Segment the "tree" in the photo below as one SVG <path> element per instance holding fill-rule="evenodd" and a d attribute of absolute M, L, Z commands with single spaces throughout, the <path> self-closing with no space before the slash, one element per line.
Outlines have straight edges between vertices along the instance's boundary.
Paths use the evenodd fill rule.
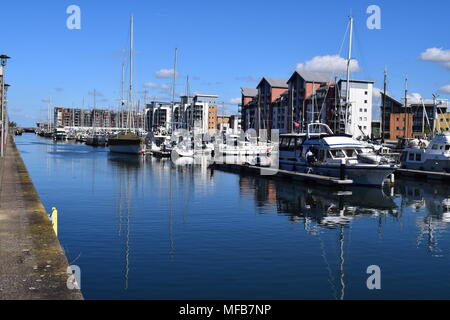
<path fill-rule="evenodd" d="M 17 123 L 13 122 L 9 122 L 9 128 L 17 128 Z"/>

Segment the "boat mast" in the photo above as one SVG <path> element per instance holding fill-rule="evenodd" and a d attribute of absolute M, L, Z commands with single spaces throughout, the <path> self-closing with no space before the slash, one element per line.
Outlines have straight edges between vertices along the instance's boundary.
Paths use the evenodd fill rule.
<path fill-rule="evenodd" d="M 351 15 L 349 19 L 350 26 L 349 43 L 348 51 L 347 72 L 347 77 L 346 98 L 346 102 L 345 123 L 345 133 L 348 133 L 348 127 L 350 103 L 350 76 L 351 74 L 350 69 L 352 57 L 352 53 L 353 31 L 353 18 Z"/>
<path fill-rule="evenodd" d="M 404 133 L 404 138 L 407 139 L 407 133 L 408 115 L 408 100 L 407 96 L 408 92 L 408 79 L 406 76 L 405 81 L 405 89 L 404 100 L 405 104 L 404 107 L 405 117 L 404 126 L 405 124 Z"/>
<path fill-rule="evenodd" d="M 387 72 L 387 68 L 385 68 L 384 75 L 384 94 L 383 98 L 381 114 L 382 114 L 381 121 L 381 137 L 384 141 L 384 139 L 385 131 L 384 133 L 385 119 L 386 102 L 387 90 L 387 76 L 388 78 Z"/>
<path fill-rule="evenodd" d="M 178 48 L 175 48 L 174 64 L 173 75 L 173 81 L 172 94 L 171 113 L 171 123 L 172 121 L 171 127 L 172 133 L 174 130 L 174 111 L 175 99 L 176 89 L 177 63 Z"/>
<path fill-rule="evenodd" d="M 50 112 L 51 108 L 52 99 L 53 98 L 49 97 L 48 102 L 48 123 L 47 128 L 48 132 L 51 132 L 52 128 L 51 121 L 51 110 Z"/>
<path fill-rule="evenodd" d="M 121 90 L 121 95 L 120 108 L 119 112 L 121 113 L 119 115 L 120 119 L 120 128 L 123 128 L 124 126 L 124 85 L 125 69 L 125 65 L 123 61 L 122 63 L 122 71 Z"/>
<path fill-rule="evenodd" d="M 133 42 L 134 22 L 134 18 L 132 14 L 130 17 L 130 71 L 129 92 L 129 100 L 127 114 L 127 129 L 130 130 L 131 126 L 131 118 L 130 109 L 132 108 L 133 100 L 132 96 L 133 82 Z"/>
<path fill-rule="evenodd" d="M 190 87 L 189 76 L 188 74 L 186 81 L 186 94 L 187 98 L 186 102 L 188 106 L 190 103 Z M 183 119 L 183 122 L 186 122 L 186 129 L 189 130 L 187 115 L 187 113 L 183 112 L 183 114 L 185 114 L 186 119 Z M 183 106 L 183 110 L 186 107 L 187 110 L 187 106 Z M 191 105 L 191 109 L 192 111 L 192 107 Z"/>

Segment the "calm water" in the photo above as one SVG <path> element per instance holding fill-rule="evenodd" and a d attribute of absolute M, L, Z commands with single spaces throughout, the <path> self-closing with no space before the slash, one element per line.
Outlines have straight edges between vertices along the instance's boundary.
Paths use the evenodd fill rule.
<path fill-rule="evenodd" d="M 396 188 L 383 190 L 352 188 L 343 192 L 315 186 L 285 183 L 208 170 L 206 164 L 193 164 L 185 159 L 175 164 L 169 161 L 129 156 L 112 156 L 105 149 L 76 144 L 57 144 L 33 135 L 25 135 L 15 139 L 47 211 L 54 206 L 59 209 L 60 239 L 71 263 L 80 266 L 82 271 L 82 291 L 87 299 L 329 299 L 450 298 L 450 216 L 444 208 L 450 192 L 446 185 L 421 183 L 414 181 L 397 181 Z M 368 291 L 366 268 L 371 265 L 380 265 L 382 273 L 382 291 Z"/>

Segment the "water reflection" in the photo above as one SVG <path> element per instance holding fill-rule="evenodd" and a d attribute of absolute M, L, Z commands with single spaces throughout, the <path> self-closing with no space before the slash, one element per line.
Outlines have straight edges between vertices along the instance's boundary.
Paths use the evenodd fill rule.
<path fill-rule="evenodd" d="M 290 221 L 294 223 L 304 223 L 307 227 L 313 222 L 322 227 L 327 227 L 331 228 L 342 225 L 348 225 L 354 218 L 363 217 L 390 215 L 396 217 L 398 216 L 398 210 L 393 198 L 386 195 L 384 190 L 376 188 L 353 187 L 342 190 L 337 190 L 334 188 L 328 188 L 323 186 L 298 184 L 283 181 L 269 180 L 253 176 L 242 176 L 240 179 L 240 189 L 242 194 L 254 194 L 256 203 L 258 207 L 263 207 L 269 204 L 276 205 L 278 213 L 288 216 Z"/>
<path fill-rule="evenodd" d="M 436 183 L 434 184 L 407 179 L 397 182 L 396 187 L 396 194 L 401 195 L 401 205 L 402 211 L 408 210 L 414 213 L 419 214 L 425 210 L 426 215 L 417 217 L 417 226 L 418 230 L 417 245 L 419 247 L 424 243 L 429 253 L 438 256 L 443 252 L 439 247 L 440 235 L 448 232 L 450 224 L 450 191 L 447 185 Z"/>

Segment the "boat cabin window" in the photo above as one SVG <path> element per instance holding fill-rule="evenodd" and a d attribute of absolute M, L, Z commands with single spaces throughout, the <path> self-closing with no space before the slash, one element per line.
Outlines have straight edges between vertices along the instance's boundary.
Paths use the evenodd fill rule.
<path fill-rule="evenodd" d="M 414 161 L 415 157 L 415 154 L 413 153 L 409 153 L 409 159 L 408 157 L 409 161 Z"/>
<path fill-rule="evenodd" d="M 280 150 L 285 151 L 293 151 L 302 145 L 302 139 L 298 137 L 282 137 L 280 143 Z"/>
<path fill-rule="evenodd" d="M 416 161 L 419 162 L 422 160 L 422 156 L 419 152 L 417 155 L 416 153 Z"/>
<path fill-rule="evenodd" d="M 280 148 L 282 149 L 286 149 L 290 146 L 289 145 L 290 138 L 282 138 L 280 144 Z"/>
<path fill-rule="evenodd" d="M 450 150 L 450 145 L 446 145 L 445 150 L 448 151 Z"/>
<path fill-rule="evenodd" d="M 356 158 L 357 156 L 356 150 L 352 149 L 348 149 L 344 150 L 345 153 L 348 158 Z"/>
<path fill-rule="evenodd" d="M 331 154 L 334 159 L 344 159 L 345 157 L 345 155 L 343 151 L 341 150 L 330 150 Z"/>
<path fill-rule="evenodd" d="M 438 150 L 438 144 L 437 146 L 436 144 L 432 146 L 432 150 Z"/>
<path fill-rule="evenodd" d="M 293 149 L 292 150 L 296 148 L 297 144 L 297 139 L 293 138 L 291 138 L 289 145 L 289 149 Z"/>

